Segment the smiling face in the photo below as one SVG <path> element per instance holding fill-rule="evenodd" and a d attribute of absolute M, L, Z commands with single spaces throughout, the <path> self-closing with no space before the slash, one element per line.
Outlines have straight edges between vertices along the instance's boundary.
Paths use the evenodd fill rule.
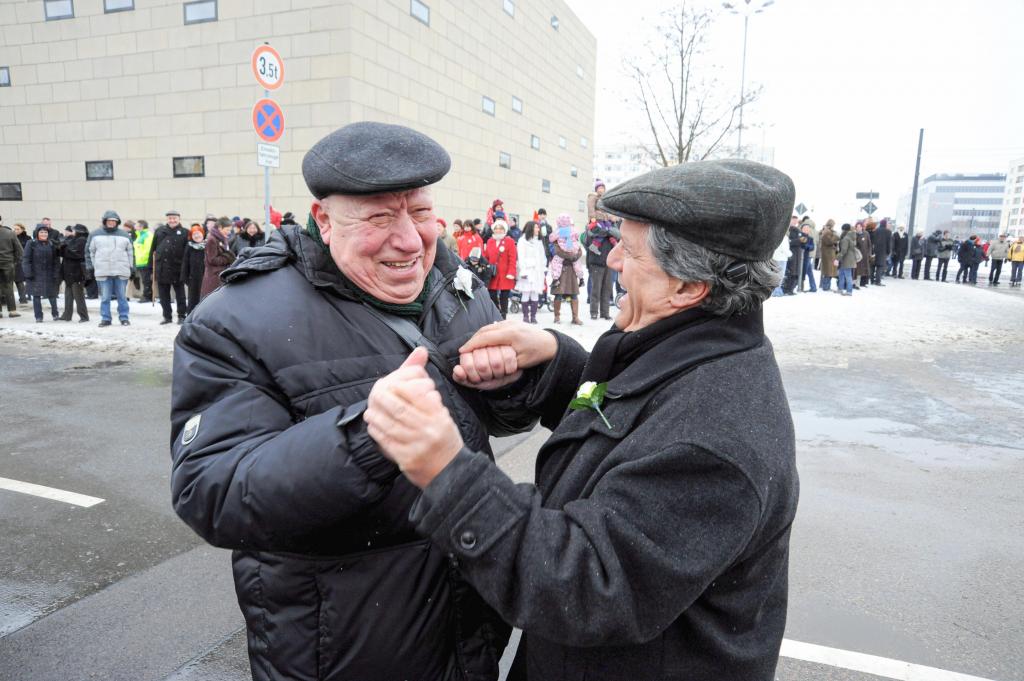
<path fill-rule="evenodd" d="M 358 196 L 333 195 L 313 203 L 312 212 L 320 230 L 321 237 L 338 267 L 349 279 L 367 293 L 384 302 L 402 304 L 415 300 L 422 290 L 426 277 L 434 263 L 437 239 L 437 224 L 430 189 L 423 188 L 405 192 Z"/>

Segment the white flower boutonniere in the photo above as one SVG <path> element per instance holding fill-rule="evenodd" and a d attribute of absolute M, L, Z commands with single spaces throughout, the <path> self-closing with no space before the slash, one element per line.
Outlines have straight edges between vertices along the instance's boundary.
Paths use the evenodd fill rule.
<path fill-rule="evenodd" d="M 603 413 L 601 407 L 608 385 L 607 383 L 598 383 L 589 381 L 582 384 L 577 391 L 576 398 L 570 402 L 569 407 L 574 410 L 591 409 L 595 410 L 609 430 L 614 430 Z"/>
<path fill-rule="evenodd" d="M 473 275 L 471 271 L 460 265 L 452 282 L 453 289 L 457 298 L 465 311 L 468 312 L 462 298 L 459 294 L 464 294 L 470 299 L 474 299 L 474 294 L 472 290 L 473 279 Z"/>

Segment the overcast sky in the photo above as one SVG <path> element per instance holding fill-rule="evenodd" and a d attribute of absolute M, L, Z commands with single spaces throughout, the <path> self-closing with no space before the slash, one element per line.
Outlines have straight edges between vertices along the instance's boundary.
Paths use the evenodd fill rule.
<path fill-rule="evenodd" d="M 1024 0 L 779 0 L 751 19 L 747 50 L 747 83 L 764 86 L 763 99 L 745 110 L 745 126 L 763 126 L 744 133 L 745 140 L 775 148 L 775 165 L 795 179 L 798 201 L 812 207 L 819 221 L 832 216 L 842 223 L 858 217 L 856 191 L 880 191 L 876 216 L 895 215 L 897 200 L 912 185 L 918 129 L 926 128 L 921 174 L 946 173 L 1006 172 L 1012 159 L 1024 158 Z M 660 12 L 678 4 L 666 0 L 566 0 L 598 40 L 598 98 L 595 136 L 596 144 L 643 133 L 642 126 L 622 103 L 633 91 L 622 67 L 625 57 L 646 51 Z M 744 19 L 721 10 L 710 35 L 710 60 L 720 66 L 719 76 L 738 96 Z M 719 9 L 722 3 L 701 3 Z"/>

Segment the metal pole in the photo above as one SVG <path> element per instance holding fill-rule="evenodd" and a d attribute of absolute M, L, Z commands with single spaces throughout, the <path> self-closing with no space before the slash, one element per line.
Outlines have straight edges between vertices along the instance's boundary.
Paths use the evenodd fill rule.
<path fill-rule="evenodd" d="M 923 138 L 924 128 L 919 130 L 919 139 L 912 192 L 911 207 L 908 222 L 908 251 L 913 238 L 914 233 L 919 176 L 923 142 Z"/>
<path fill-rule="evenodd" d="M 265 227 L 266 237 L 269 238 L 270 222 L 270 173 L 269 166 L 264 166 L 264 180 L 265 202 Z M 264 98 L 269 98 L 269 90 L 264 89 Z"/>
<path fill-rule="evenodd" d="M 741 74 L 741 85 L 739 111 L 739 123 L 737 147 L 737 157 L 741 157 L 743 121 L 743 113 L 745 93 L 745 66 L 747 46 L 748 25 L 749 17 L 744 14 L 744 31 Z"/>

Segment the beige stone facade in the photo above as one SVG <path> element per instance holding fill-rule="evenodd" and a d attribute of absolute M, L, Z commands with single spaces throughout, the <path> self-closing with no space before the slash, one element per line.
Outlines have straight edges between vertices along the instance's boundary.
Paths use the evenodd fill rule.
<path fill-rule="evenodd" d="M 216 0 L 216 21 L 185 24 L 184 0 L 134 0 L 134 9 L 106 13 L 106 0 L 66 0 L 47 6 L 42 0 L 1 0 L 0 5 L 0 83 L 6 66 L 10 85 L 0 88 L 0 197 L 15 189 L 4 183 L 21 183 L 21 201 L 0 200 L 3 222 L 33 224 L 46 215 L 58 226 L 79 221 L 93 229 L 106 209 L 117 209 L 123 217 L 159 221 L 168 208 L 180 209 L 184 222 L 197 221 L 206 214 L 263 216 L 263 169 L 256 165 L 256 138 L 250 112 L 264 92 L 251 75 L 250 56 L 255 47 L 268 41 L 284 58 L 285 83 L 270 95 L 285 111 L 285 132 L 280 141 L 281 168 L 271 170 L 271 204 L 304 217 L 311 200 L 300 173 L 302 155 L 318 138 L 351 121 L 373 120 L 410 125 L 439 140 L 453 156 L 453 171 L 434 191 L 439 214 L 449 221 L 457 217 L 482 217 L 496 196 L 525 222 L 537 207 L 585 218 L 581 202 L 592 187 L 596 41 L 563 1 L 451 0 Z M 203 156 L 204 177 L 174 177 L 172 158 Z M 86 180 L 87 161 L 113 161 L 113 180 Z M 47 8 L 62 13 L 72 5 L 74 17 L 46 21 Z M 429 7 L 429 25 L 413 15 L 425 7 Z M 495 102 L 493 116 L 483 110 L 484 96 Z M 498 166 L 502 151 L 511 157 L 510 169 Z M 521 103 L 521 114 L 513 110 L 513 97 Z"/>

